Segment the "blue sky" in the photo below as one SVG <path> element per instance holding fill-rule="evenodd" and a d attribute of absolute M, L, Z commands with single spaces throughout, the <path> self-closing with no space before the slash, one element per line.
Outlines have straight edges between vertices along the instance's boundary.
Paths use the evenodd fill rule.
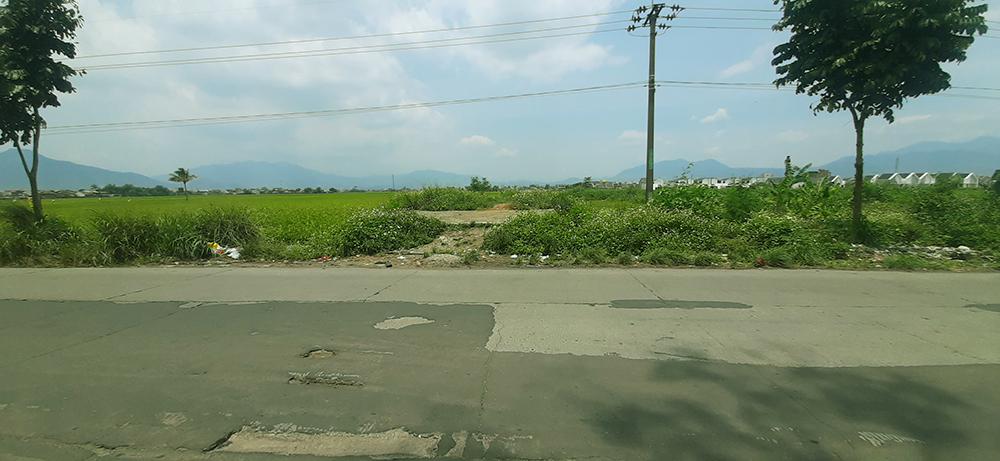
<path fill-rule="evenodd" d="M 77 59 L 75 68 L 112 63 L 278 52 L 429 40 L 568 26 L 586 26 L 561 32 L 594 32 L 590 34 L 540 40 L 390 52 L 131 69 L 93 70 L 74 80 L 78 93 L 62 97 L 63 107 L 43 112 L 50 126 L 352 108 L 527 93 L 641 81 L 647 79 L 648 39 L 629 36 L 625 31 L 599 32 L 626 24 L 599 25 L 595 23 L 628 19 L 628 13 L 486 29 L 197 52 Z M 45 156 L 110 169 L 156 175 L 184 167 L 249 160 L 286 161 L 325 172 L 354 176 L 432 169 L 502 179 L 556 180 L 574 176 L 610 176 L 645 162 L 646 94 L 644 87 L 615 91 L 330 117 L 196 127 L 79 134 L 43 134 L 41 152 Z M 395 33 L 534 20 L 636 9 L 640 3 L 606 0 L 80 0 L 86 23 L 79 32 L 79 56 L 111 53 Z M 848 113 L 812 115 L 812 98 L 787 91 L 664 87 L 657 92 L 657 160 L 714 158 L 732 166 L 779 166 L 787 154 L 798 164 L 821 164 L 853 153 L 853 131 Z M 765 30 L 677 28 L 658 37 L 657 80 L 770 83 L 776 76 L 769 63 L 772 49 L 788 35 Z M 880 120 L 869 123 L 867 153 L 895 149 L 920 141 L 963 141 L 985 135 L 1000 135 L 1000 100 L 927 96 L 906 103 L 892 126 Z M 677 26 L 768 27 L 780 16 L 770 0 L 696 0 L 672 23 Z M 964 64 L 947 66 L 955 86 L 1000 88 L 1000 39 L 978 38 Z M 770 10 L 774 12 L 713 11 L 693 8 L 736 8 Z M 998 97 L 1000 92 L 951 90 L 949 94 L 970 94 Z M 987 19 L 1000 22 L 995 9 Z"/>

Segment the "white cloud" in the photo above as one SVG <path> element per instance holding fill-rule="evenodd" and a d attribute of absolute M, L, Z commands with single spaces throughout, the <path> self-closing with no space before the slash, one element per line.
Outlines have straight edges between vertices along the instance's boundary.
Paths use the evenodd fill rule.
<path fill-rule="evenodd" d="M 896 123 L 902 124 L 913 123 L 911 122 L 926 120 L 933 116 L 930 114 L 926 114 L 924 115 L 918 115 L 908 116 L 896 119 Z"/>
<path fill-rule="evenodd" d="M 496 144 L 493 140 L 485 136 L 478 135 L 474 135 L 467 138 L 462 139 L 460 142 L 464 144 L 473 144 L 489 146 Z"/>
<path fill-rule="evenodd" d="M 496 154 L 496 156 L 503 157 L 513 157 L 517 155 L 518 151 L 516 150 L 512 150 L 505 148 L 501 148 Z"/>
<path fill-rule="evenodd" d="M 511 77 L 524 77 L 538 81 L 554 81 L 568 74 L 590 70 L 622 61 L 622 57 L 611 54 L 612 47 L 594 43 L 589 34 L 507 43 L 502 47 L 463 46 L 425 52 L 466 60 L 493 81 Z M 367 9 L 365 13 L 368 24 L 376 25 L 377 32 L 393 33 L 454 27 L 460 25 L 478 25 L 514 22 L 532 18 L 562 17 L 577 14 L 581 11 L 611 11 L 620 6 L 622 0 L 550 0 L 543 2 L 524 2 L 513 8 L 506 2 L 494 0 L 430 0 L 418 6 L 408 6 L 410 2 Z M 583 18 L 575 22 L 584 26 L 571 32 L 594 32 L 602 19 L 596 16 L 591 18 Z M 400 41 L 417 41 L 433 38 L 423 33 L 396 38 Z M 527 24 L 505 29 L 505 33 L 537 29 L 537 25 Z M 458 39 L 462 36 L 473 37 L 487 33 L 479 30 L 452 35 Z"/>
<path fill-rule="evenodd" d="M 713 154 L 718 153 L 721 151 L 721 148 L 717 146 L 716 147 L 712 147 L 705 149 L 705 153 Z"/>
<path fill-rule="evenodd" d="M 724 130 L 720 130 L 715 133 L 714 137 L 718 139 L 718 138 L 722 138 L 724 136 L 725 132 Z"/>
<path fill-rule="evenodd" d="M 796 142 L 805 140 L 809 137 L 807 133 L 792 130 L 784 132 L 778 135 L 778 140 L 784 142 Z"/>
<path fill-rule="evenodd" d="M 627 130 L 617 137 L 619 140 L 628 141 L 642 141 L 646 140 L 647 136 L 645 131 L 640 132 L 635 130 Z"/>
<path fill-rule="evenodd" d="M 706 117 L 701 120 L 700 123 L 713 123 L 718 121 L 723 120 L 729 119 L 728 111 L 724 108 L 720 108 L 712 115 Z"/>
<path fill-rule="evenodd" d="M 769 65 L 774 47 L 774 43 L 767 43 L 755 49 L 750 58 L 733 65 L 727 68 L 718 74 L 718 78 L 723 79 L 727 78 L 750 71 L 761 65 Z"/>

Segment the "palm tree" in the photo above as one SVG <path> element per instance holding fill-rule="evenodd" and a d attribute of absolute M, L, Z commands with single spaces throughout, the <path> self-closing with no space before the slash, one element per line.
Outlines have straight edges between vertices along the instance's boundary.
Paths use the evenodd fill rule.
<path fill-rule="evenodd" d="M 188 193 L 186 185 L 188 182 L 193 180 L 197 178 L 197 175 L 193 175 L 190 171 L 183 168 L 179 168 L 174 172 L 173 172 L 169 178 L 169 181 L 174 182 L 178 182 L 183 183 L 183 186 L 185 194 L 185 199 L 188 200 Z"/>

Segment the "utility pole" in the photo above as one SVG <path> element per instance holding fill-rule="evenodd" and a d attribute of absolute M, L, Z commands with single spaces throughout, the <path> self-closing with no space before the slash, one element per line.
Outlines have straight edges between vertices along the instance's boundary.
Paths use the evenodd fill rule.
<path fill-rule="evenodd" d="M 648 95 L 647 142 L 646 163 L 646 201 L 651 201 L 653 192 L 654 160 L 654 115 L 656 86 L 655 81 L 655 55 L 656 37 L 659 29 L 666 30 L 669 26 L 657 23 L 661 19 L 669 21 L 675 19 L 677 14 L 684 9 L 676 4 L 668 8 L 673 12 L 661 17 L 661 13 L 668 7 L 661 3 L 653 3 L 650 7 L 642 6 L 638 8 L 632 18 L 633 24 L 626 28 L 630 34 L 635 30 L 645 27 L 649 27 L 649 72 Z"/>

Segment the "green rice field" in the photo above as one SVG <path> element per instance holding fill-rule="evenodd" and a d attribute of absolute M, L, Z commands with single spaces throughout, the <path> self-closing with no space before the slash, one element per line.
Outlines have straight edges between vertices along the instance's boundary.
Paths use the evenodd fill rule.
<path fill-rule="evenodd" d="M 338 228 L 355 212 L 385 205 L 394 194 L 389 192 L 370 193 L 347 193 L 292 195 L 226 195 L 192 196 L 187 201 L 182 197 L 133 197 L 56 199 L 44 201 L 44 210 L 47 215 L 58 217 L 74 225 L 86 225 L 96 214 L 107 213 L 158 216 L 168 214 L 192 214 L 204 209 L 215 207 L 225 208 L 235 206 L 248 208 L 254 212 L 266 234 L 281 241 L 290 242 L 304 241 L 320 230 Z"/>

